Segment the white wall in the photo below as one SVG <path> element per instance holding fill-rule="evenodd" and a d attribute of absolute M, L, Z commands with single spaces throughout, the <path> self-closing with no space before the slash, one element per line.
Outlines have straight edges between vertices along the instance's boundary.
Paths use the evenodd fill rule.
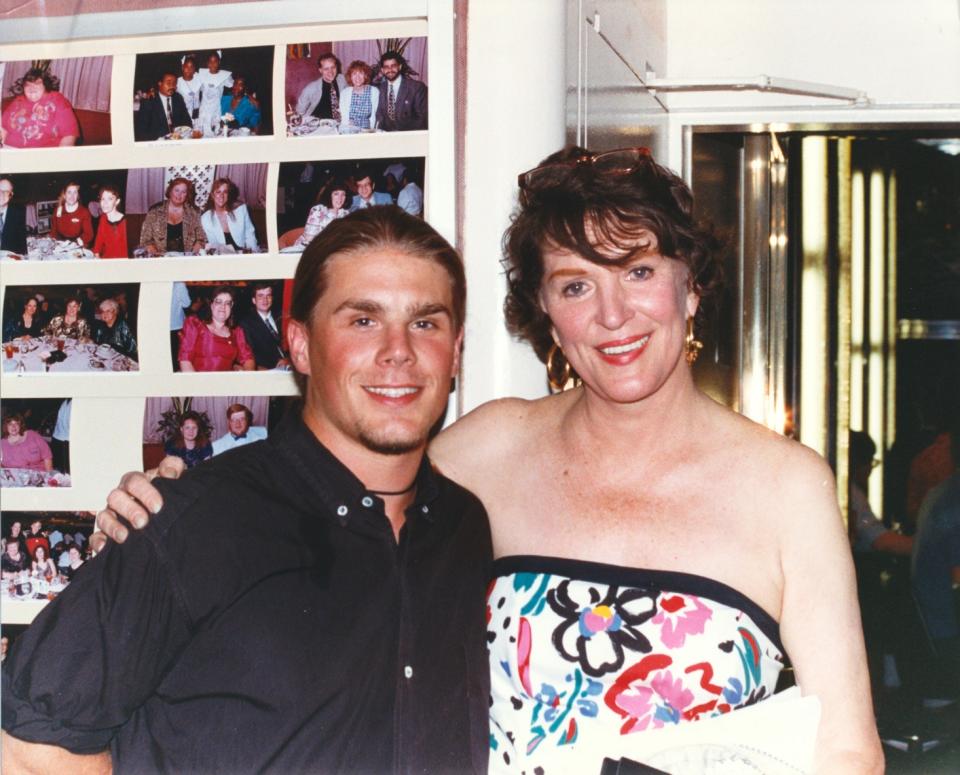
<path fill-rule="evenodd" d="M 505 285 L 500 265 L 501 239 L 516 202 L 517 175 L 564 145 L 565 53 L 563 48 L 566 7 L 556 0 L 486 0 L 469 4 L 463 242 L 468 288 L 468 307 L 461 401 L 465 411 L 493 398 L 507 396 L 537 397 L 546 394 L 545 370 L 527 345 L 513 341 L 504 328 L 502 306 Z"/>
<path fill-rule="evenodd" d="M 875 104 L 887 106 L 938 105 L 960 107 L 960 3 L 953 0 L 726 0 L 670 0 L 667 6 L 667 72 L 657 74 L 672 78 L 770 75 L 835 84 L 864 90 Z M 672 107 L 811 104 L 812 99 L 745 93 L 671 94 L 668 103 Z"/>

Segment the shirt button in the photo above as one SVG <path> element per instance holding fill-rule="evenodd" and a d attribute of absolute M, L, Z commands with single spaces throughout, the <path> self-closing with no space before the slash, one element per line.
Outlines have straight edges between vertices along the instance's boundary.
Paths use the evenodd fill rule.
<path fill-rule="evenodd" d="M 348 509 L 346 505 L 340 505 L 337 509 L 337 515 L 342 517 L 348 515 Z"/>
<path fill-rule="evenodd" d="M 408 665 L 404 667 L 404 676 L 408 679 L 412 678 L 413 672 L 413 670 L 411 666 Z"/>
<path fill-rule="evenodd" d="M 362 498 L 361 502 L 364 507 L 369 508 L 373 506 L 373 500 L 370 496 L 366 496 Z"/>
<path fill-rule="evenodd" d="M 422 512 L 425 514 L 429 512 L 429 508 L 427 505 L 423 505 L 421 508 Z"/>

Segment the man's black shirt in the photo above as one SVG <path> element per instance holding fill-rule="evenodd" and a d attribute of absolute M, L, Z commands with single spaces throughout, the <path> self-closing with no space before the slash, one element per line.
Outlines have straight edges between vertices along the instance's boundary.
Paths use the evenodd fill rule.
<path fill-rule="evenodd" d="M 269 440 L 241 447 L 190 470 L 178 481 L 158 481 L 166 505 L 149 526 L 85 565 L 68 588 L 15 643 L 3 669 L 3 728 L 20 739 L 58 745 L 78 753 L 111 748 L 116 772 L 480 772 L 486 770 L 488 677 L 484 638 L 485 594 L 491 553 L 488 520 L 477 498 L 433 471 L 425 458 L 418 474 L 416 500 L 396 542 L 380 501 L 320 444 L 292 411 Z"/>

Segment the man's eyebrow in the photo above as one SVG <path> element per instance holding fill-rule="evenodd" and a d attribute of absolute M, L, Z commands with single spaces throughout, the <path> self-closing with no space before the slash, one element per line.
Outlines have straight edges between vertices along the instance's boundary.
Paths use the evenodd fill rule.
<path fill-rule="evenodd" d="M 351 310 L 359 312 L 374 313 L 381 313 L 384 309 L 382 305 L 376 302 L 370 300 L 356 299 L 347 299 L 337 307 L 333 314 L 346 310 Z"/>
<path fill-rule="evenodd" d="M 447 305 L 440 303 L 423 303 L 425 304 L 412 305 L 410 308 L 411 317 L 424 317 L 441 314 L 452 318 L 451 311 Z"/>

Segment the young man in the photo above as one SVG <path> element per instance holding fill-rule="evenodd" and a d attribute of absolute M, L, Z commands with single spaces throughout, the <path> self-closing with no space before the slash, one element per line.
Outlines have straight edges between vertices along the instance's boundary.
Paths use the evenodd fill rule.
<path fill-rule="evenodd" d="M 253 308 L 240 319 L 239 323 L 254 354 L 257 370 L 267 370 L 287 365 L 288 361 L 281 342 L 281 334 L 282 326 L 279 320 L 275 318 L 272 312 L 273 298 L 273 288 L 270 282 L 255 282 L 252 286 L 252 296 Z"/>
<path fill-rule="evenodd" d="M 318 66 L 320 77 L 305 86 L 298 97 L 296 108 L 297 113 L 304 116 L 314 116 L 321 119 L 330 119 L 339 122 L 341 118 L 339 107 L 339 96 L 342 89 L 346 87 L 346 83 L 341 71 L 340 60 L 331 53 L 321 55 Z"/>
<path fill-rule="evenodd" d="M 303 416 L 291 412 L 267 441 L 238 448 L 159 486 L 165 505 L 147 526 L 87 564 L 19 640 L 3 666 L 4 767 L 73 771 L 83 763 L 113 764 L 118 771 L 277 772 L 485 772 L 487 684 L 484 601 L 491 552 L 487 518 L 477 498 L 433 471 L 424 453 L 430 429 L 442 415 L 459 360 L 465 299 L 463 267 L 457 254 L 431 227 L 395 208 L 373 208 L 334 222 L 310 244 L 296 269 L 289 332 L 291 360 L 303 383 Z"/>
<path fill-rule="evenodd" d="M 353 199 L 350 209 L 351 212 L 370 207 L 389 205 L 393 203 L 392 199 L 388 193 L 375 191 L 375 183 L 370 172 L 364 169 L 360 174 L 356 181 L 357 189 L 357 195 Z"/>
<path fill-rule="evenodd" d="M 227 407 L 226 412 L 228 427 L 227 433 L 212 442 L 214 456 L 234 448 L 267 438 L 267 429 L 262 426 L 251 426 L 253 415 L 251 410 L 245 405 L 241 403 L 234 403 Z"/>

